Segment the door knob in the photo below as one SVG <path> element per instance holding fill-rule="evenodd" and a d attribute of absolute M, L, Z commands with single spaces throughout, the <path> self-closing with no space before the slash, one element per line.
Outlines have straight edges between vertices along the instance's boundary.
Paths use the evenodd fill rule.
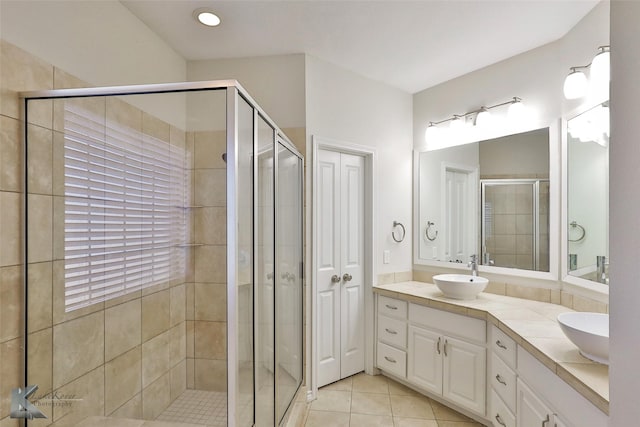
<path fill-rule="evenodd" d="M 331 281 L 332 283 L 336 283 L 340 282 L 341 279 L 340 278 L 338 275 L 334 274 L 331 278 Z"/>
<path fill-rule="evenodd" d="M 343 280 L 346 282 L 351 281 L 352 279 L 352 275 L 351 275 L 347 273 L 346 272 L 343 276 Z"/>

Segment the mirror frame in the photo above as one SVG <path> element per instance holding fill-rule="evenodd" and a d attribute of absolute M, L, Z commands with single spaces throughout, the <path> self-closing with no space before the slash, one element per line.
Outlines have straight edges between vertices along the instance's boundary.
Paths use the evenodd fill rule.
<path fill-rule="evenodd" d="M 567 136 L 568 128 L 568 121 L 584 113 L 610 99 L 600 99 L 598 100 L 590 100 L 563 116 L 561 126 L 561 135 L 562 183 L 562 198 L 561 215 L 561 234 L 560 238 L 561 254 L 561 276 L 564 288 L 585 289 L 604 295 L 609 295 L 610 284 L 608 285 L 570 275 L 568 269 L 568 255 L 569 251 L 568 238 L 568 140 Z"/>
<path fill-rule="evenodd" d="M 550 182 L 549 227 L 549 272 L 544 272 L 512 268 L 483 265 L 478 264 L 478 273 L 486 273 L 494 275 L 511 276 L 555 281 L 559 279 L 560 229 L 561 189 L 564 183 L 561 176 L 561 119 L 550 122 L 540 122 L 517 128 L 509 128 L 478 140 L 470 140 L 465 143 L 474 143 L 544 128 L 549 128 L 549 178 Z M 459 264 L 442 261 L 419 259 L 419 248 L 421 235 L 420 230 L 420 172 L 419 168 L 421 151 L 414 150 L 414 172 L 413 177 L 414 181 L 413 208 L 414 219 L 413 252 L 413 264 L 419 266 L 427 266 L 464 271 L 468 270 L 467 263 Z"/>

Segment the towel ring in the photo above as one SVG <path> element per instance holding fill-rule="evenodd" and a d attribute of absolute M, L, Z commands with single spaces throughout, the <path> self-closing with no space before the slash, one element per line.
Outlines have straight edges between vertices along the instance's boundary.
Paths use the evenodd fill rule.
<path fill-rule="evenodd" d="M 579 224 L 575 221 L 572 221 L 569 225 L 573 228 L 578 228 L 581 230 L 581 234 L 579 238 L 575 239 L 567 239 L 571 242 L 577 242 L 581 241 L 585 238 L 586 232 L 585 228 Z"/>
<path fill-rule="evenodd" d="M 392 237 L 395 242 L 399 243 L 403 241 L 405 237 L 406 233 L 405 227 L 402 223 L 395 221 L 394 220 L 393 225 Z M 402 232 L 402 236 L 398 239 L 395 234 L 395 227 L 397 227 L 398 226 L 401 228 Z"/>
<path fill-rule="evenodd" d="M 435 223 L 430 221 L 428 221 L 425 233 L 426 237 L 429 241 L 435 241 L 438 235 L 438 231 L 436 229 L 435 234 L 432 238 L 430 235 L 430 231 L 431 227 L 435 225 Z"/>

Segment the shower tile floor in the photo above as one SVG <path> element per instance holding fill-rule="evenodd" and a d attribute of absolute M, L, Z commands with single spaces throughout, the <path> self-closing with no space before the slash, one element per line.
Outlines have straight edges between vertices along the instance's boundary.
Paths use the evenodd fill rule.
<path fill-rule="evenodd" d="M 227 423 L 227 393 L 223 392 L 194 390 L 185 390 L 163 413 L 156 418 L 157 421 L 190 423 L 203 425 L 209 427 L 226 427 Z"/>

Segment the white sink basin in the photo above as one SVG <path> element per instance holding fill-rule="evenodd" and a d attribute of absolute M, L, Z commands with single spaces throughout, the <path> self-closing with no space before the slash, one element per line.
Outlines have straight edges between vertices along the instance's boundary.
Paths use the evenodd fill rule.
<path fill-rule="evenodd" d="M 582 312 L 568 312 L 558 315 L 557 320 L 566 336 L 576 345 L 582 355 L 594 361 L 608 365 L 609 349 L 609 314 Z"/>
<path fill-rule="evenodd" d="M 485 289 L 489 281 L 485 278 L 477 276 L 458 274 L 441 274 L 433 277 L 433 280 L 436 285 L 443 293 L 447 297 L 455 299 L 466 300 L 475 299 L 479 293 Z"/>

